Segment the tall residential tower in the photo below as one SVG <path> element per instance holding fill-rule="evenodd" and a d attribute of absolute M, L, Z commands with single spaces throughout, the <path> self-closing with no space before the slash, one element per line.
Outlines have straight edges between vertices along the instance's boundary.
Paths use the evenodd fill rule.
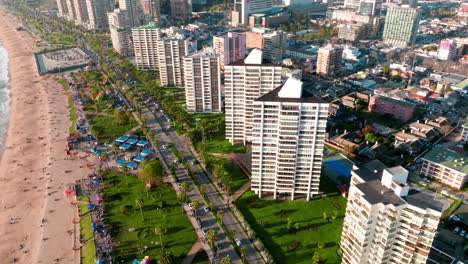
<path fill-rule="evenodd" d="M 415 42 L 418 30 L 420 18 L 420 10 L 416 8 L 412 8 L 405 6 L 392 6 L 388 8 L 385 20 L 383 35 L 383 39 L 386 44 L 395 46 L 400 47 L 412 46 Z"/>
<path fill-rule="evenodd" d="M 288 197 L 292 199 L 301 198 L 308 200 L 314 195 L 319 193 L 319 187 L 324 143 L 329 104 L 303 91 L 302 82 L 291 77 L 281 86 L 255 100 L 253 106 L 252 159 L 252 179 L 251 188 L 260 198 L 265 194 L 273 194 L 274 200 L 281 196 Z"/>

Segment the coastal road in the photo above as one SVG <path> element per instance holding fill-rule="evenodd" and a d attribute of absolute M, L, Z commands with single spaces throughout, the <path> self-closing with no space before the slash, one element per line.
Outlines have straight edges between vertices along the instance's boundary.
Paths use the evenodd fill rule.
<path fill-rule="evenodd" d="M 208 200 L 215 205 L 216 209 L 224 212 L 223 218 L 222 220 L 228 231 L 235 233 L 234 238 L 240 240 L 241 244 L 246 250 L 246 261 L 249 263 L 265 263 L 259 252 L 256 250 L 246 234 L 229 209 L 228 203 L 223 196 L 219 195 L 206 174 L 197 164 L 194 157 L 189 150 L 189 140 L 184 136 L 178 136 L 173 129 L 168 129 L 170 125 L 163 113 L 155 108 L 150 106 L 148 110 L 153 116 L 152 121 L 156 126 L 161 128 L 157 134 L 160 144 L 172 143 L 181 155 L 184 160 L 189 165 L 189 169 L 193 172 L 193 176 L 199 184 L 205 186 L 206 190 L 205 194 Z M 163 131 L 164 128 L 166 132 Z"/>

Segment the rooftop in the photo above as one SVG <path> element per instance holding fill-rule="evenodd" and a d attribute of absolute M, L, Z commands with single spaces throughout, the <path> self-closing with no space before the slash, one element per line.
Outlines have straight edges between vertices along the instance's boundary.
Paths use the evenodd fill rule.
<path fill-rule="evenodd" d="M 258 98 L 256 101 L 279 102 L 285 102 L 308 103 L 322 103 L 324 104 L 327 103 L 311 94 L 306 90 L 302 88 L 302 82 L 293 78 L 289 78 L 287 82 L 279 87 L 264 95 Z M 300 89 L 303 92 L 296 92 L 299 90 L 298 85 L 300 85 Z M 283 90 L 283 86 L 285 89 L 287 90 Z M 294 89 L 298 89 L 294 91 Z"/>
<path fill-rule="evenodd" d="M 433 193 L 426 190 L 418 189 L 410 189 L 407 197 L 403 197 L 407 203 L 420 208 L 429 208 L 433 210 L 441 212 L 445 210 L 449 205 L 448 200 L 444 198 L 437 196 Z"/>
<path fill-rule="evenodd" d="M 397 206 L 404 205 L 406 202 L 402 198 L 395 194 L 395 192 L 385 186 L 383 186 L 380 180 L 370 180 L 372 181 L 365 182 L 355 185 L 356 187 L 364 193 L 363 198 L 367 200 L 371 204 L 376 204 L 381 203 L 385 205 L 390 204 Z"/>
<path fill-rule="evenodd" d="M 446 167 L 463 173 L 468 174 L 468 157 L 466 153 L 463 155 L 457 152 L 453 151 L 442 145 L 437 145 L 432 148 L 427 154 L 422 158 L 429 161 Z"/>
<path fill-rule="evenodd" d="M 159 27 L 153 22 L 148 23 L 147 25 L 143 25 L 135 28 L 133 29 L 159 29 Z"/>
<path fill-rule="evenodd" d="M 217 56 L 213 48 L 208 48 L 201 50 L 197 52 L 191 54 L 186 58 L 192 58 L 209 57 L 215 57 Z"/>

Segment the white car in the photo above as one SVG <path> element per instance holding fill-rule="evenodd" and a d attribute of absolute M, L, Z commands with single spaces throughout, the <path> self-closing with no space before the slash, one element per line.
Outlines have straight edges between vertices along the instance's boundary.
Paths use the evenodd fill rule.
<path fill-rule="evenodd" d="M 455 221 L 461 221 L 461 218 L 457 215 L 452 215 L 450 218 Z"/>
<path fill-rule="evenodd" d="M 242 244 L 240 240 L 239 239 L 235 239 L 235 241 L 236 245 L 240 247 Z"/>
<path fill-rule="evenodd" d="M 466 233 L 466 231 L 464 230 L 462 230 L 459 235 L 462 237 L 464 237 Z"/>
<path fill-rule="evenodd" d="M 207 214 L 210 210 L 207 206 L 203 206 L 203 209 Z"/>
<path fill-rule="evenodd" d="M 201 229 L 201 230 L 204 236 L 205 234 L 206 236 L 206 234 L 208 230 L 204 228 Z"/>
<path fill-rule="evenodd" d="M 166 145 L 162 145 L 162 147 L 164 150 L 168 148 L 167 147 Z"/>
<path fill-rule="evenodd" d="M 458 233 L 460 230 L 460 228 L 458 226 L 454 228 L 456 229 L 453 230 L 454 233 Z"/>

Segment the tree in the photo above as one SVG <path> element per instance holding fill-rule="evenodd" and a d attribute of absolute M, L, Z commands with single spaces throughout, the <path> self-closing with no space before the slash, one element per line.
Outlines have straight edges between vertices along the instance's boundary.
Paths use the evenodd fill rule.
<path fill-rule="evenodd" d="M 329 217 L 327 213 L 328 212 L 323 212 L 323 220 L 329 222 Z"/>
<path fill-rule="evenodd" d="M 208 205 L 208 206 L 212 212 L 215 208 L 215 206 L 213 202 L 209 202 Z"/>
<path fill-rule="evenodd" d="M 365 137 L 365 140 L 371 144 L 373 144 L 377 141 L 378 137 L 377 138 L 376 134 L 372 133 L 368 133 Z"/>
<path fill-rule="evenodd" d="M 180 193 L 178 194 L 177 195 L 177 200 L 180 204 L 182 207 L 182 212 L 183 210 L 183 205 L 186 199 L 186 195 L 184 193 Z"/>
<path fill-rule="evenodd" d="M 218 212 L 216 213 L 218 218 L 219 218 L 222 224 L 223 224 L 223 220 L 224 212 L 223 210 L 218 210 L 220 211 L 216 211 Z"/>
<path fill-rule="evenodd" d="M 159 227 L 156 227 L 154 231 L 157 236 L 159 236 L 160 240 L 161 249 L 165 248 L 164 247 L 163 245 L 163 241 L 162 237 L 164 233 L 164 231 L 162 227 L 161 226 L 157 226 Z"/>
<path fill-rule="evenodd" d="M 189 187 L 187 183 L 188 182 L 182 182 L 180 186 L 180 188 L 183 194 L 186 195 L 187 191 L 188 191 Z"/>
<path fill-rule="evenodd" d="M 205 185 L 201 185 L 199 189 L 200 189 L 200 193 L 204 196 L 205 196 L 206 188 L 206 186 Z"/>
<path fill-rule="evenodd" d="M 93 135 L 97 138 L 101 137 L 104 133 L 104 127 L 94 124 L 96 125 L 91 125 L 90 130 Z"/>
<path fill-rule="evenodd" d="M 315 264 L 320 264 L 324 263 L 325 258 L 324 257 L 322 252 L 320 251 L 316 251 L 313 256 L 312 259 L 312 263 Z"/>
<path fill-rule="evenodd" d="M 317 245 L 318 248 L 322 250 L 323 249 L 325 248 L 325 243 L 321 242 L 320 241 Z"/>
<path fill-rule="evenodd" d="M 138 175 L 141 180 L 147 183 L 156 183 L 157 185 L 161 184 L 163 178 L 165 174 L 164 168 L 159 160 L 153 160 L 149 161 L 143 161 L 141 164 L 141 168 Z"/>
<path fill-rule="evenodd" d="M 216 239 L 217 241 L 216 235 L 216 231 L 215 231 L 211 229 L 211 230 L 208 231 L 206 235 L 206 238 L 209 245 L 215 252 L 216 250 L 215 245 Z"/>
<path fill-rule="evenodd" d="M 227 256 L 223 258 L 220 263 L 223 264 L 232 264 L 232 262 L 230 258 L 228 257 L 230 256 Z"/>
<path fill-rule="evenodd" d="M 365 136 L 370 133 L 374 133 L 375 131 L 374 127 L 371 125 L 365 125 L 364 128 L 363 127 L 361 131 L 364 136 Z"/>
<path fill-rule="evenodd" d="M 106 152 L 102 152 L 102 155 L 101 153 L 100 157 L 102 160 L 106 160 L 108 157 L 108 153 Z"/>
<path fill-rule="evenodd" d="M 333 211 L 332 215 L 331 216 L 331 222 L 334 222 L 336 219 L 338 215 L 338 212 L 337 211 Z"/>
<path fill-rule="evenodd" d="M 114 115 L 118 124 L 121 125 L 127 124 L 129 121 L 129 119 L 127 115 L 124 110 L 120 109 L 115 109 L 114 111 Z"/>
<path fill-rule="evenodd" d="M 144 222 L 144 217 L 142 209 L 143 205 L 143 200 L 140 198 L 139 198 L 135 200 L 135 204 L 139 207 L 142 219 Z"/>
<path fill-rule="evenodd" d="M 200 202 L 198 200 L 194 200 L 191 202 L 191 206 L 194 212 L 195 218 L 197 214 L 197 209 L 201 208 L 200 207 Z"/>
<path fill-rule="evenodd" d="M 388 64 L 384 64 L 382 67 L 382 70 L 384 75 L 388 75 L 390 72 L 390 68 Z"/>
<path fill-rule="evenodd" d="M 245 257 L 246 258 L 247 251 L 245 247 L 242 247 L 239 249 L 240 253 L 242 262 L 245 263 L 246 261 Z"/>

